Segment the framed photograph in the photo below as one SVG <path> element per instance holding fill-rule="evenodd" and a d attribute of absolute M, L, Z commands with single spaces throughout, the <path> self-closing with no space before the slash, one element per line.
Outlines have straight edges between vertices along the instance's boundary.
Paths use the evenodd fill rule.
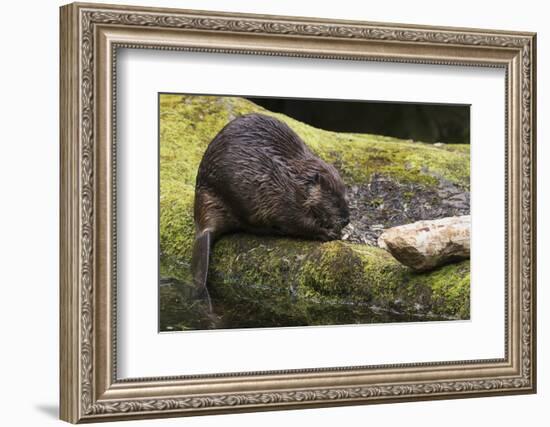
<path fill-rule="evenodd" d="M 129 419 L 529 393 L 536 392 L 536 242 L 535 124 L 536 34 L 489 30 L 436 27 L 74 3 L 61 8 L 61 80 L 60 87 L 61 189 L 60 360 L 61 418 L 72 423 Z"/>

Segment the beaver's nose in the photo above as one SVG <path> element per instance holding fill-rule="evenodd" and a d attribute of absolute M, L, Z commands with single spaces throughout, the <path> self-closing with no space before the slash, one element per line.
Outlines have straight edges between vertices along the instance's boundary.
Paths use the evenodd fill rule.
<path fill-rule="evenodd" d="M 342 218 L 341 223 L 342 227 L 346 227 L 349 224 L 350 220 L 349 221 L 349 216 L 346 216 Z"/>

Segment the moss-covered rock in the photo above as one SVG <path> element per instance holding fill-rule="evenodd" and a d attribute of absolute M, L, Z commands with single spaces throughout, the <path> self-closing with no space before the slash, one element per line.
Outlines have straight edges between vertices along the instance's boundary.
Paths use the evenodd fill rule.
<path fill-rule="evenodd" d="M 208 144 L 227 122 L 240 115 L 255 112 L 273 115 L 288 123 L 318 155 L 338 168 L 348 186 L 367 185 L 373 176 L 385 176 L 400 183 L 418 184 L 422 188 L 437 187 L 441 181 L 469 190 L 469 146 L 451 145 L 437 146 L 375 135 L 343 134 L 317 129 L 280 114 L 272 113 L 243 98 L 198 96 L 162 95 L 160 101 L 160 223 L 161 277 L 170 280 L 161 287 L 161 329 L 178 329 L 216 327 L 255 327 L 354 323 L 461 318 L 469 318 L 469 261 L 451 265 L 429 273 L 418 274 L 401 265 L 383 250 L 365 245 L 339 241 L 325 243 L 293 239 L 237 234 L 224 237 L 216 243 L 211 260 L 209 284 L 218 320 L 199 318 L 201 311 L 189 297 L 191 247 L 194 235 L 193 210 L 194 185 L 199 162 Z"/>

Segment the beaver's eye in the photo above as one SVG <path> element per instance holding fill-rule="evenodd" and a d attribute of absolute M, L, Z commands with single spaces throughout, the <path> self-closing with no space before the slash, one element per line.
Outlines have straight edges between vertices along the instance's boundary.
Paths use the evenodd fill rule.
<path fill-rule="evenodd" d="M 309 185 L 313 185 L 316 186 L 316 185 L 320 185 L 321 181 L 321 176 L 319 172 L 315 172 L 314 174 L 308 177 L 307 181 Z"/>

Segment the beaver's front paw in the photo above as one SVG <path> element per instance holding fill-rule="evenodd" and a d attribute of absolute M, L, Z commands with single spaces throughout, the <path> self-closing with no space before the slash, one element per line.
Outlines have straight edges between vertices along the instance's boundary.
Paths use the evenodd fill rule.
<path fill-rule="evenodd" d="M 339 240 L 341 237 L 341 233 L 338 232 L 332 229 L 322 229 L 320 235 L 320 237 L 322 241 L 326 241 Z"/>

